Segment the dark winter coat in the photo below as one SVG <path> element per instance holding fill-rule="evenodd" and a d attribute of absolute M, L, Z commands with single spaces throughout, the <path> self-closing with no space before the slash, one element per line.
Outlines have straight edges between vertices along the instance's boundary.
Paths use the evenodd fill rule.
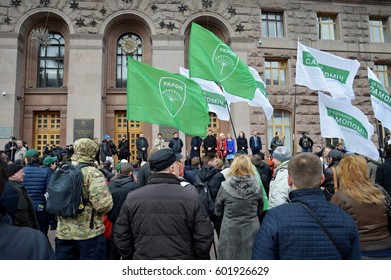
<path fill-rule="evenodd" d="M 147 183 L 149 178 L 152 173 L 150 169 L 150 165 L 149 162 L 144 163 L 139 169 L 137 177 L 137 182 L 140 187 L 145 186 Z"/>
<path fill-rule="evenodd" d="M 209 189 L 212 199 L 215 201 L 218 192 L 220 188 L 221 184 L 225 179 L 224 175 L 220 172 L 222 170 L 217 169 L 213 166 L 211 166 L 205 165 L 207 166 L 203 166 L 197 176 L 199 176 L 200 180 L 205 183 L 207 182 L 207 185 Z"/>
<path fill-rule="evenodd" d="M 244 137 L 238 137 L 237 140 L 237 152 L 241 152 L 247 154 L 248 154 L 248 142 L 246 138 Z"/>
<path fill-rule="evenodd" d="M 12 141 L 8 142 L 7 142 L 4 147 L 4 150 L 8 157 L 8 161 L 9 160 L 13 162 L 14 162 L 15 158 L 16 149 L 17 147 L 16 142 Z M 12 148 L 14 149 L 11 149 Z"/>
<path fill-rule="evenodd" d="M 386 158 L 385 162 L 377 167 L 375 180 L 376 184 L 380 185 L 381 186 L 391 195 L 391 156 L 387 158 Z"/>
<path fill-rule="evenodd" d="M 0 260 L 53 260 L 55 257 L 53 250 L 46 236 L 38 230 L 27 227 L 18 227 L 10 224 L 11 220 L 9 216 L 4 213 L 4 210 L 0 215 Z"/>
<path fill-rule="evenodd" d="M 37 163 L 33 163 L 35 164 L 28 165 L 23 168 L 25 175 L 24 180 L 22 184 L 26 189 L 28 194 L 31 198 L 34 204 L 34 208 L 36 211 L 39 207 L 40 212 L 45 208 L 46 204 L 46 200 L 44 196 L 51 176 L 52 172 L 49 168 L 45 168 L 41 167 Z"/>
<path fill-rule="evenodd" d="M 194 158 L 195 157 L 200 157 L 200 150 L 202 143 L 202 138 L 198 136 L 194 136 L 196 137 L 192 137 L 191 140 L 190 159 Z M 196 150 L 194 149 L 195 147 L 197 148 Z"/>
<path fill-rule="evenodd" d="M 114 239 L 121 256 L 125 259 L 182 259 L 186 260 L 195 259 L 208 259 L 213 237 L 213 229 L 209 218 L 196 193 L 187 188 L 182 187 L 177 176 L 165 173 L 153 173 L 150 178 L 147 185 L 128 194 L 115 225 Z"/>
<path fill-rule="evenodd" d="M 136 141 L 137 154 L 137 158 L 140 159 L 147 159 L 147 150 L 149 146 L 149 144 L 146 138 L 144 136 L 143 138 L 139 137 Z M 143 152 L 142 148 L 146 148 L 145 149 Z"/>
<path fill-rule="evenodd" d="M 113 206 L 111 210 L 107 214 L 109 220 L 114 224 L 120 212 L 122 206 L 129 192 L 130 192 L 140 187 L 136 182 L 134 182 L 132 177 L 127 175 L 120 174 L 110 180 L 109 189 L 112 196 L 113 202 Z"/>
<path fill-rule="evenodd" d="M 106 157 L 113 157 L 117 152 L 117 148 L 111 139 L 109 141 L 105 139 L 106 140 L 103 140 L 100 146 L 100 152 L 101 160 L 102 162 L 106 161 Z"/>
<path fill-rule="evenodd" d="M 272 171 L 269 165 L 266 163 L 262 161 L 260 165 L 261 166 L 256 166 L 257 172 L 259 173 L 262 183 L 267 194 L 268 197 L 269 195 L 270 183 L 272 179 Z"/>
<path fill-rule="evenodd" d="M 193 166 L 185 166 L 184 171 L 184 179 L 188 182 L 193 185 L 195 184 L 195 176 L 200 172 L 200 168 Z"/>
<path fill-rule="evenodd" d="M 170 148 L 177 154 L 181 154 L 182 150 L 183 144 L 182 140 L 179 138 L 172 138 L 169 142 L 169 148 Z"/>
<path fill-rule="evenodd" d="M 218 247 L 218 259 L 223 260 L 240 260 L 251 259 L 253 245 L 260 225 L 259 218 L 263 211 L 263 196 L 256 176 L 247 176 L 235 177 L 231 176 L 227 180 L 223 182 L 216 199 L 215 208 L 216 215 L 222 218 L 222 223 L 220 231 Z"/>
<path fill-rule="evenodd" d="M 345 211 L 325 200 L 322 190 L 318 189 L 301 189 L 291 191 L 289 195 L 291 202 L 273 208 L 268 211 L 262 223 L 255 242 L 252 259 L 274 260 L 278 259 L 285 260 L 314 260 L 361 259 L 359 235 L 355 222 Z M 296 202 L 301 202 L 307 205 L 319 218 L 332 235 L 343 254 L 342 257 L 330 239 L 318 224 L 312 215 L 301 205 Z"/>
<path fill-rule="evenodd" d="M 207 135 L 209 136 L 206 136 L 203 142 L 203 148 L 204 146 L 205 153 L 216 153 L 217 141 L 216 137 L 212 135 Z M 211 148 L 209 151 L 208 148 Z"/>
<path fill-rule="evenodd" d="M 336 173 L 336 168 L 339 163 L 339 160 L 333 160 L 333 162 L 325 169 L 324 174 L 325 178 L 323 184 L 321 185 L 325 188 L 324 192 L 326 199 L 326 200 L 330 201 L 332 197 L 335 192 L 334 188 L 334 178 L 332 169 L 333 167 Z"/>
<path fill-rule="evenodd" d="M 119 160 L 124 159 L 128 159 L 129 155 L 130 157 L 129 148 L 129 144 L 128 140 L 124 140 L 124 141 L 119 142 L 118 148 L 119 148 L 118 158 Z"/>
<path fill-rule="evenodd" d="M 259 154 L 262 149 L 262 142 L 260 137 L 258 136 L 251 136 L 250 139 L 250 146 L 253 155 L 255 154 Z M 255 147 L 255 142 L 258 145 L 256 146 Z"/>
<path fill-rule="evenodd" d="M 19 183 L 10 179 L 5 186 L 5 190 L 3 196 L 0 200 L 0 204 L 6 207 L 8 213 L 12 219 L 14 225 L 21 227 L 29 227 L 39 229 L 39 226 L 34 208 L 34 205 L 32 201 L 25 188 Z"/>

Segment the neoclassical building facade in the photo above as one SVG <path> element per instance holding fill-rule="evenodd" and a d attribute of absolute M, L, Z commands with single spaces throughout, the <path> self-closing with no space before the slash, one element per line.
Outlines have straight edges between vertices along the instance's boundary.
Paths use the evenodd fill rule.
<path fill-rule="evenodd" d="M 244 103 L 231 104 L 231 122 L 220 121 L 212 113 L 210 127 L 216 135 L 220 132 L 235 134 L 244 131 L 248 139 L 253 130 L 257 130 L 261 137 L 266 151 L 275 132 L 280 131 L 285 138 L 285 145 L 296 152 L 298 135 L 304 130 L 319 146 L 339 139 L 322 139 L 320 133 L 318 105 L 316 92 L 305 87 L 295 85 L 295 72 L 297 40 L 308 46 L 346 58 L 358 60 L 361 64 L 354 83 L 356 98 L 353 103 L 367 115 L 371 123 L 377 127 L 373 140 L 378 146 L 384 136 L 384 130 L 374 117 L 369 95 L 366 71 L 368 65 L 386 86 L 390 87 L 391 43 L 391 1 L 315 1 L 195 0 L 191 1 L 117 0 L 74 0 L 70 1 L 50 0 L 0 0 L 0 84 L 0 143 L 2 148 L 12 134 L 40 151 L 46 144 L 67 145 L 79 137 L 102 137 L 108 133 L 116 142 L 124 136 L 129 137 L 133 154 L 136 137 L 142 132 L 152 144 L 158 132 L 162 132 L 167 142 L 176 129 L 159 125 L 126 120 L 127 55 L 158 68 L 178 73 L 180 66 L 188 68 L 188 45 L 191 23 L 195 22 L 212 31 L 234 51 L 247 64 L 255 68 L 266 83 L 270 101 L 275 110 L 271 120 L 267 120 L 261 108 L 252 107 Z M 191 137 L 180 132 L 180 136 L 188 145 Z M 47 30 L 47 45 L 42 44 L 43 30 Z M 126 49 L 125 42 L 131 43 Z"/>

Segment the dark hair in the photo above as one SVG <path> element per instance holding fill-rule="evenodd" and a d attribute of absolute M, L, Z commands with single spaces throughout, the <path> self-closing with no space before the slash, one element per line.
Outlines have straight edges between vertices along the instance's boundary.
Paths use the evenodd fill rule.
<path fill-rule="evenodd" d="M 200 165 L 200 158 L 199 157 L 195 157 L 191 159 L 191 165 L 196 167 Z"/>
<path fill-rule="evenodd" d="M 159 132 L 157 135 L 160 136 L 158 135 L 162 136 L 162 133 Z"/>
<path fill-rule="evenodd" d="M 385 151 L 385 156 L 387 157 L 391 157 L 391 145 L 387 145 L 385 148 L 384 153 Z"/>
<path fill-rule="evenodd" d="M 213 153 L 208 153 L 204 155 L 201 160 L 202 166 L 204 166 L 208 164 L 208 162 L 216 158 L 216 155 Z"/>

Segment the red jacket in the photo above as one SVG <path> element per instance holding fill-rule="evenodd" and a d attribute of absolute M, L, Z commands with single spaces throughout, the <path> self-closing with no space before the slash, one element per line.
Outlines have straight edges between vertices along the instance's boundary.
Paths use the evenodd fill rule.
<path fill-rule="evenodd" d="M 222 139 L 218 139 L 217 142 L 217 153 L 218 157 L 222 159 L 226 157 L 227 153 L 227 146 L 226 139 L 220 140 Z"/>

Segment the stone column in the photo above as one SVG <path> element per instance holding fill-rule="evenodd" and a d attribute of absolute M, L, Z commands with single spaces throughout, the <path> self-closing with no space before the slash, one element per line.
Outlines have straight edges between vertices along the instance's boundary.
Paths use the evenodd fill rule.
<path fill-rule="evenodd" d="M 103 128 L 105 124 L 104 114 L 105 110 L 104 106 L 105 102 L 102 98 L 104 91 L 104 83 L 105 79 L 104 72 L 103 50 L 102 35 L 93 35 L 85 36 L 71 35 L 69 47 L 68 97 L 67 102 L 67 143 L 72 143 L 74 139 L 74 119 L 94 119 L 94 136 L 101 138 Z"/>

